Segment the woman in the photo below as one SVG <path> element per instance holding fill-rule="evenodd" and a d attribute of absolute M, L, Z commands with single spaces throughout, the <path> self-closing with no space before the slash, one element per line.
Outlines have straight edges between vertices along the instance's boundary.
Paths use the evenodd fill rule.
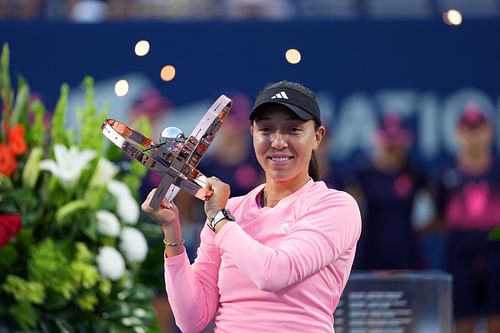
<path fill-rule="evenodd" d="M 267 86 L 258 96 L 250 116 L 251 124 L 250 130 L 257 159 L 265 174 L 266 182 L 243 196 L 230 198 L 230 186 L 215 178 L 210 178 L 206 185 L 214 193 L 204 206 L 208 222 L 201 234 L 201 242 L 195 262 L 191 266 L 184 250 L 180 225 L 175 205 L 165 202 L 157 212 L 148 207 L 154 190 L 143 203 L 142 209 L 163 228 L 165 240 L 165 279 L 167 292 L 178 327 L 185 332 L 199 332 L 215 317 L 215 332 L 241 333 L 250 332 L 333 332 L 333 314 L 349 276 L 361 227 L 360 213 L 355 200 L 347 193 L 327 188 L 324 183 L 315 179 L 317 172 L 313 156 L 326 132 L 320 121 L 320 110 L 313 93 L 298 83 L 282 81 Z"/>

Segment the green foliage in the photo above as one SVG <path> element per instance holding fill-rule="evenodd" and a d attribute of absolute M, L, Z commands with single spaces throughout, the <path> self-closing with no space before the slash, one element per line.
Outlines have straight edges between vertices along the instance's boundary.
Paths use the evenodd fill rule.
<path fill-rule="evenodd" d="M 21 124 L 26 128 L 28 125 L 29 104 L 28 106 L 30 93 L 29 87 L 23 77 L 19 77 L 18 82 L 18 93 L 17 93 L 13 111 L 9 119 L 10 125 Z"/>
<path fill-rule="evenodd" d="M 69 88 L 67 84 L 62 84 L 60 91 L 60 96 L 56 105 L 56 107 L 52 117 L 52 130 L 51 132 L 52 144 L 59 144 L 66 145 L 69 143 L 69 139 L 66 137 L 65 124 L 66 115 L 68 102 Z"/>
<path fill-rule="evenodd" d="M 42 147 L 44 140 L 44 116 L 46 111 L 44 105 L 40 101 L 36 100 L 32 103 L 31 108 L 34 116 L 34 120 L 31 126 L 30 130 L 27 134 L 27 141 L 30 146 L 35 147 Z"/>
<path fill-rule="evenodd" d="M 43 284 L 39 282 L 33 281 L 28 281 L 19 277 L 11 275 L 8 275 L 5 282 L 2 287 L 4 291 L 14 296 L 15 299 L 20 302 L 27 302 L 37 304 L 42 304 L 45 298 L 45 290 Z"/>
<path fill-rule="evenodd" d="M 140 231 L 147 230 L 151 223 L 140 220 L 133 226 L 125 224 L 118 202 L 123 195 L 117 196 L 108 190 L 109 182 L 126 180 L 133 196 L 138 197 L 138 191 L 146 169 L 139 163 L 119 163 L 126 166 L 121 169 L 110 162 L 123 159 L 123 153 L 113 145 L 109 145 L 101 131 L 101 125 L 106 117 L 107 109 L 99 110 L 94 103 L 93 78 L 87 77 L 83 80 L 86 93 L 85 105 L 80 109 L 78 127 L 67 129 L 66 117 L 68 110 L 69 87 L 66 83 L 61 86 L 60 97 L 51 116 L 51 128 L 45 128 L 46 108 L 40 101 L 31 101 L 29 84 L 18 75 L 17 93 L 12 90 L 9 68 L 9 47 L 4 45 L 0 61 L 0 89 L 2 120 L 8 120 L 9 127 L 21 125 L 28 130 L 23 134 L 28 150 L 16 156 L 16 171 L 8 175 L 0 173 L 0 218 L 9 214 L 20 217 L 21 223 L 20 230 L 5 244 L 0 244 L 0 316 L 6 329 L 43 332 L 159 332 L 151 302 L 154 289 L 162 285 L 161 281 L 152 283 L 142 277 L 144 271 L 159 273 L 162 269 L 161 252 L 155 259 L 145 258 L 148 267 L 144 270 L 141 262 L 129 262 L 118 246 L 121 241 L 120 232 L 123 227 L 135 227 Z M 118 233 L 106 234 L 106 224 L 99 220 L 98 213 L 103 211 L 116 217 Z M 146 133 L 151 128 L 146 118 L 137 125 Z M 145 233 L 146 239 L 161 236 L 161 229 Z M 116 254 L 112 261 L 102 255 L 104 247 Z M 6 133 L 0 127 L 0 143 L 5 144 Z M 117 259 L 123 259 L 123 267 L 117 264 Z M 139 205 L 137 201 L 127 201 Z M 114 277 L 118 270 L 119 278 Z"/>
<path fill-rule="evenodd" d="M 79 112 L 80 116 L 80 120 L 83 124 L 79 148 L 84 149 L 90 148 L 102 154 L 104 147 L 104 141 L 100 138 L 96 138 L 95 133 L 96 128 L 100 128 L 107 115 L 107 109 L 99 113 L 95 105 L 94 100 L 93 79 L 90 77 L 85 77 L 84 81 L 84 85 L 86 93 L 86 107 Z"/>

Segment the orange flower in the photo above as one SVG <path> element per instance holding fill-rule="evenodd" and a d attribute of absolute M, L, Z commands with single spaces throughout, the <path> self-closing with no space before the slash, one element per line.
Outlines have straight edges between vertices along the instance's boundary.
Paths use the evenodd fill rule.
<path fill-rule="evenodd" d="M 17 167 L 17 162 L 9 146 L 5 144 L 0 144 L 0 173 L 1 173 L 9 177 L 14 173 Z"/>
<path fill-rule="evenodd" d="M 14 155 L 21 155 L 26 151 L 27 147 L 26 142 L 24 138 L 25 130 L 23 125 L 19 124 L 8 130 L 8 142 L 10 146 L 11 150 Z"/>

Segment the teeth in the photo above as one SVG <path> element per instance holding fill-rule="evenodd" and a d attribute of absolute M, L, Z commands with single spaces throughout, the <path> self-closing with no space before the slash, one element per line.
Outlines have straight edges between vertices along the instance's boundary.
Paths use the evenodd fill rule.
<path fill-rule="evenodd" d="M 291 158 L 287 157 L 274 157 L 272 158 L 271 158 L 273 162 L 285 162 L 289 160 Z"/>

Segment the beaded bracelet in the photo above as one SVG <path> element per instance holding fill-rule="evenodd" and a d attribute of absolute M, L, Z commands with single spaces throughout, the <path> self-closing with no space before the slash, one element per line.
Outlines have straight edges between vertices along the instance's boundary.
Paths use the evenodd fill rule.
<path fill-rule="evenodd" d="M 164 239 L 163 238 L 163 243 L 167 246 L 172 247 L 176 247 L 184 244 L 185 242 L 185 241 L 183 238 L 181 241 L 177 242 L 168 242 Z"/>

